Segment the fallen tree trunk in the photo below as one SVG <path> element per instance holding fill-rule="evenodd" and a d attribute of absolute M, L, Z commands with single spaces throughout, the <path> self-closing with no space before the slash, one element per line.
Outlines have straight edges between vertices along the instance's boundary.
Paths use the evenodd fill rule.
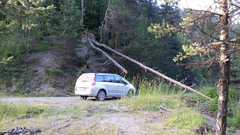
<path fill-rule="evenodd" d="M 125 76 L 127 74 L 127 70 L 119 64 L 113 59 L 102 50 L 94 45 L 91 41 L 89 43 L 93 49 L 99 51 L 100 52 L 107 58 L 117 67 L 122 71 L 121 75 L 122 74 Z M 90 39 L 89 37 L 88 40 Z"/>
<path fill-rule="evenodd" d="M 163 74 L 162 74 L 155 70 L 146 66 L 135 60 L 121 53 L 120 53 L 117 51 L 103 44 L 99 43 L 96 41 L 92 39 L 89 39 L 90 44 L 91 42 L 100 47 L 102 47 L 110 51 L 111 51 L 116 54 L 127 59 L 132 62 L 138 65 L 144 69 L 145 69 L 145 71 L 147 70 L 163 78 L 175 84 L 176 84 L 185 89 L 193 92 L 201 96 L 210 100 L 211 100 L 211 98 L 201 93 L 194 89 L 179 82 L 168 77 Z"/>

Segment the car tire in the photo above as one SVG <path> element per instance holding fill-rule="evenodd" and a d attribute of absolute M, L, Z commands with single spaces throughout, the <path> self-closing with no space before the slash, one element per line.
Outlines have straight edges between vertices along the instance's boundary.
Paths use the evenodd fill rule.
<path fill-rule="evenodd" d="M 106 97 L 106 95 L 105 91 L 101 90 L 98 92 L 96 99 L 97 97 L 97 100 L 102 101 L 104 101 Z"/>
<path fill-rule="evenodd" d="M 128 92 L 127 97 L 132 97 L 134 94 L 133 90 L 130 89 Z"/>
<path fill-rule="evenodd" d="M 88 98 L 85 96 L 80 96 L 81 99 L 86 100 Z"/>

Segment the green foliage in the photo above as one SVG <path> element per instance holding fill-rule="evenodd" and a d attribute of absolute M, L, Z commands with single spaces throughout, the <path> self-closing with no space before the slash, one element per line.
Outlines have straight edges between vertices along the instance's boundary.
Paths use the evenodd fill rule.
<path fill-rule="evenodd" d="M 37 41 L 35 48 L 34 46 L 34 50 L 38 51 L 42 51 L 51 49 L 54 47 L 52 45 L 53 43 L 45 41 L 39 41 L 38 43 Z"/>
<path fill-rule="evenodd" d="M 234 128 L 240 129 L 240 103 L 239 101 L 237 105 L 235 105 L 236 107 L 234 112 L 233 113 L 233 117 L 228 117 L 227 120 L 228 127 L 232 128 L 230 129 L 236 129 Z"/>
<path fill-rule="evenodd" d="M 229 97 L 230 99 L 234 98 L 232 99 L 237 99 L 239 96 L 240 92 L 238 90 L 231 88 L 229 88 Z"/>
<path fill-rule="evenodd" d="M 194 89 L 196 89 L 197 90 L 201 93 L 211 98 L 218 98 L 218 93 L 215 89 L 214 87 L 198 87 Z M 194 93 L 190 92 L 187 92 L 183 95 L 186 97 L 190 99 L 192 99 L 202 102 L 208 102 L 209 100 Z"/>
<path fill-rule="evenodd" d="M 240 76 L 240 69 L 239 71 L 240 67 L 239 69 L 240 62 L 240 58 L 239 51 L 236 52 L 236 53 L 231 56 L 231 68 L 230 75 L 231 83 L 231 87 L 235 89 L 239 89 L 240 87 L 239 88 Z M 236 96 L 239 95 L 239 91 L 236 95 Z"/>
<path fill-rule="evenodd" d="M 60 11 L 55 11 L 51 19 L 52 20 L 48 20 L 48 29 L 50 33 L 51 34 L 57 36 L 59 41 L 61 39 L 62 44 L 70 45 L 76 41 L 79 36 L 79 32 L 81 29 L 82 23 L 81 16 L 81 12 L 78 7 L 77 5 L 76 7 L 75 1 L 71 0 L 61 0 L 60 3 Z"/>
<path fill-rule="evenodd" d="M 210 102 L 210 104 L 209 111 L 215 111 L 213 112 L 217 113 L 218 107 L 218 96 L 213 98 L 212 99 Z"/>
<path fill-rule="evenodd" d="M 0 64 L 6 64 L 10 61 L 12 60 L 13 56 L 7 58 L 3 58 L 3 59 L 1 62 L 0 60 Z"/>
<path fill-rule="evenodd" d="M 194 43 L 190 45 L 182 45 L 182 47 L 183 51 L 187 54 L 182 54 L 180 51 L 178 56 L 177 54 L 177 56 L 173 58 L 173 61 L 176 62 L 179 60 L 181 61 L 185 58 L 191 58 L 189 57 L 194 56 L 198 54 L 202 54 L 205 50 L 205 48 L 199 44 L 198 43 Z"/>
<path fill-rule="evenodd" d="M 110 0 L 85 0 L 84 3 L 84 15 L 83 26 L 88 29 L 92 31 L 95 35 L 98 39 L 99 37 L 99 27 L 104 20 L 105 14 L 108 5 L 108 1 Z M 77 3 L 80 4 L 80 2 Z M 79 6 L 80 8 L 80 5 Z"/>
<path fill-rule="evenodd" d="M 218 96 L 218 92 L 216 91 L 214 87 L 206 87 L 208 88 L 203 88 L 205 89 L 203 93 L 209 97 L 212 98 L 214 98 Z"/>
<path fill-rule="evenodd" d="M 168 127 L 175 128 L 183 130 L 181 131 L 185 130 L 185 132 L 189 132 L 189 129 L 197 128 L 201 126 L 202 125 L 207 125 L 205 118 L 196 112 L 195 112 L 190 109 L 186 108 L 182 108 L 177 110 L 171 115 L 171 118 L 167 121 L 166 121 L 165 125 Z"/>
<path fill-rule="evenodd" d="M 168 22 L 165 22 L 164 18 L 161 25 L 159 24 L 151 24 L 150 28 L 149 26 L 148 28 L 148 32 L 153 33 L 155 34 L 155 38 L 160 38 L 167 35 L 168 33 L 171 37 L 171 32 L 174 32 L 174 28 L 172 28 Z"/>
<path fill-rule="evenodd" d="M 44 84 L 46 82 L 46 78 L 43 77 L 42 80 Z"/>
<path fill-rule="evenodd" d="M 185 17 L 182 17 L 183 21 L 179 24 L 182 28 L 185 28 L 193 25 L 195 20 L 194 19 L 193 15 L 189 13 L 187 13 Z"/>
<path fill-rule="evenodd" d="M 44 112 L 44 108 L 39 108 L 35 107 L 33 108 L 29 108 L 25 109 L 25 113 L 28 114 L 34 114 L 32 115 L 36 114 L 40 114 Z"/>
<path fill-rule="evenodd" d="M 5 20 L 1 22 L 2 27 L 2 31 L 0 33 L 1 37 L 0 52 L 4 50 L 5 53 L 1 53 L 0 58 L 3 57 L 8 57 L 5 55 L 18 56 L 22 53 L 27 53 L 30 51 L 34 50 L 35 46 L 34 42 L 39 41 L 39 40 L 43 35 L 43 31 L 41 31 L 42 23 L 47 15 L 49 15 L 53 7 L 49 6 L 43 7 L 43 2 L 39 1 L 29 0 L 30 1 L 20 0 L 7 0 L 7 4 L 0 3 L 1 9 L 2 9 L 5 16 Z"/>
<path fill-rule="evenodd" d="M 60 75 L 64 72 L 63 71 L 55 69 L 45 69 L 45 70 L 49 76 L 53 77 L 59 75 Z"/>

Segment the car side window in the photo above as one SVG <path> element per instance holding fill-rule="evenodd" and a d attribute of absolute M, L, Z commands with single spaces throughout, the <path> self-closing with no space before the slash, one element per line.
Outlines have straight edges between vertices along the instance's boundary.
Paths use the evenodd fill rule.
<path fill-rule="evenodd" d="M 113 75 L 105 75 L 105 82 L 115 82 L 115 80 Z"/>
<path fill-rule="evenodd" d="M 119 76 L 115 76 L 116 83 L 122 83 L 122 78 Z"/>
<path fill-rule="evenodd" d="M 104 82 L 104 76 L 102 75 L 96 75 L 95 77 L 95 81 L 98 82 Z"/>

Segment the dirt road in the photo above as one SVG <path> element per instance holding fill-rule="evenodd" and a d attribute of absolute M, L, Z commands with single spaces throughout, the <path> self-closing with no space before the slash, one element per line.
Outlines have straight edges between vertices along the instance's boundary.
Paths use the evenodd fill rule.
<path fill-rule="evenodd" d="M 16 103 L 22 101 L 32 103 L 37 103 L 42 102 L 54 104 L 71 104 L 78 103 L 82 101 L 79 97 L 10 97 L 6 98 L 0 98 L 0 101 L 5 101 L 14 103 L 15 101 Z"/>

